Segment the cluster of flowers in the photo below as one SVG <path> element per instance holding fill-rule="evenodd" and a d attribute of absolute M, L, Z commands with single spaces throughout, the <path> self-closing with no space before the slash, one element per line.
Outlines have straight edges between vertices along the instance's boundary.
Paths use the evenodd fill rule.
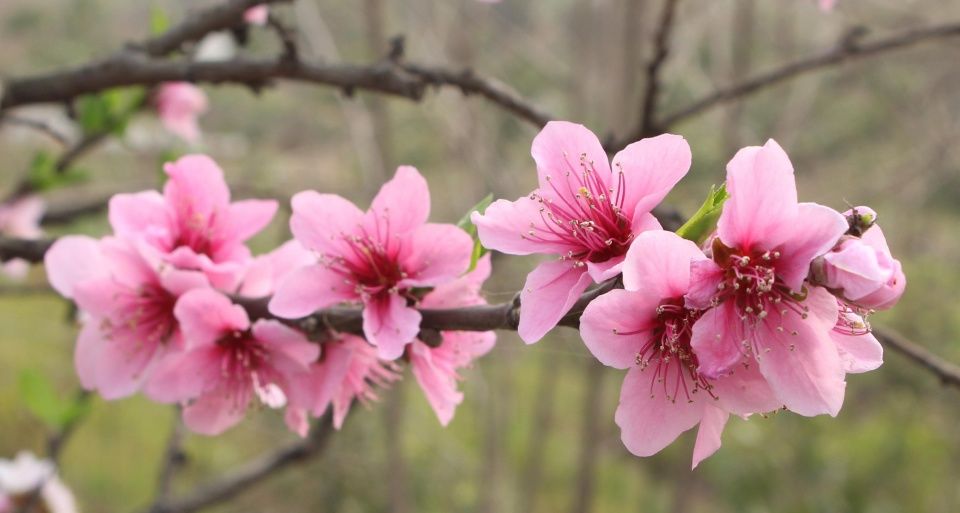
<path fill-rule="evenodd" d="M 494 334 L 443 332 L 441 344 L 432 346 L 418 340 L 420 315 L 411 305 L 446 307 L 484 303 L 478 290 L 491 271 L 488 257 L 468 273 L 474 243 L 469 235 L 454 225 L 425 223 L 431 206 L 426 182 L 414 167 L 399 167 L 394 179 L 385 184 L 365 214 L 340 196 L 306 191 L 294 196 L 291 228 L 296 238 L 266 255 L 253 257 L 245 242 L 269 224 L 278 206 L 273 200 L 232 201 L 220 167 L 207 156 L 191 155 L 164 166 L 168 179 L 162 194 L 156 191 L 116 195 L 108 206 L 113 235 L 99 239 L 73 235 L 58 239 L 44 258 L 51 286 L 80 306 L 82 326 L 76 345 L 75 364 L 82 386 L 113 400 L 142 391 L 154 401 L 184 404 L 184 423 L 195 432 L 218 435 L 241 420 L 252 403 L 276 409 L 285 407 L 288 427 L 305 437 L 310 413 L 318 417 L 332 404 L 335 426 L 340 427 L 352 401 L 375 399 L 374 387 L 400 379 L 398 360 L 407 361 L 442 423 L 448 423 L 463 396 L 457 391 L 458 370 L 489 350 L 495 342 Z M 322 345 L 308 340 L 300 330 L 276 319 L 252 319 L 230 296 L 271 297 L 270 310 L 280 318 L 302 317 L 321 307 L 346 302 L 362 302 L 365 340 L 352 334 L 330 333 Z"/>
<path fill-rule="evenodd" d="M 74 513 L 78 511 L 73 494 L 59 478 L 56 473 L 56 468 L 52 461 L 37 459 L 31 452 L 19 452 L 13 460 L 0 459 L 0 513 L 13 513 L 25 510 L 28 505 L 40 506 L 38 509 L 50 513 Z"/>
<path fill-rule="evenodd" d="M 882 350 L 864 318 L 874 310 L 892 307 L 903 292 L 906 281 L 899 262 L 892 258 L 873 211 L 862 206 L 843 214 L 816 203 L 798 203 L 792 164 L 777 142 L 741 149 L 727 165 L 727 193 L 716 227 L 701 246 L 662 229 L 650 212 L 690 168 L 691 152 L 683 137 L 667 134 L 633 143 L 615 156 L 610 164 L 598 139 L 585 126 L 553 121 L 534 140 L 532 150 L 539 176 L 539 189 L 515 202 L 499 200 L 473 218 L 484 246 L 511 254 L 547 253 L 560 257 L 539 265 L 527 278 L 522 293 L 519 334 L 528 343 L 536 342 L 569 311 L 588 285 L 620 276 L 623 289 L 610 291 L 588 304 L 581 318 L 581 337 L 594 356 L 605 365 L 627 370 L 615 419 L 628 450 L 643 457 L 658 452 L 683 432 L 700 423 L 692 465 L 719 449 L 721 432 L 730 414 L 743 416 L 785 408 L 803 415 L 838 414 L 844 397 L 845 374 L 872 370 L 882 363 Z"/>

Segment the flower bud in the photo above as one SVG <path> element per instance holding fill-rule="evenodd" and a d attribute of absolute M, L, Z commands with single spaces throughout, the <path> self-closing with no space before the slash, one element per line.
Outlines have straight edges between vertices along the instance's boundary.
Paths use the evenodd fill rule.
<path fill-rule="evenodd" d="M 877 222 L 877 213 L 871 208 L 864 206 L 858 206 L 847 211 L 843 214 L 847 219 L 849 226 L 848 234 L 860 237 L 872 226 Z"/>
<path fill-rule="evenodd" d="M 828 288 L 834 290 L 844 301 L 862 308 L 877 310 L 890 308 L 898 301 L 904 290 L 906 281 L 900 262 L 893 258 L 886 243 L 882 230 L 877 226 L 868 227 L 862 237 L 846 236 L 829 252 L 821 257 L 814 265 L 814 278 Z M 876 218 L 875 213 L 866 214 L 858 208 L 847 213 L 848 218 L 859 217 L 861 222 Z"/>

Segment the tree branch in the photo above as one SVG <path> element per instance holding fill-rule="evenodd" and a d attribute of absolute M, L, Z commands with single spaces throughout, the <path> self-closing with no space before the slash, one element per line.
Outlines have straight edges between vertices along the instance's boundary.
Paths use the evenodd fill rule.
<path fill-rule="evenodd" d="M 872 329 L 875 337 L 885 346 L 904 356 L 910 360 L 936 375 L 944 385 L 960 387 L 960 367 L 939 357 L 921 346 L 911 341 L 897 332 L 889 328 Z"/>
<path fill-rule="evenodd" d="M 950 23 L 907 30 L 891 36 L 865 43 L 859 42 L 856 37 L 845 36 L 834 48 L 821 53 L 783 66 L 726 88 L 717 91 L 662 119 L 659 123 L 660 129 L 665 129 L 724 102 L 732 101 L 810 72 L 851 61 L 874 56 L 890 51 L 900 49 L 935 40 L 960 36 L 960 22 Z"/>
<path fill-rule="evenodd" d="M 236 496 L 268 478 L 275 475 L 282 469 L 298 464 L 305 463 L 322 452 L 333 429 L 329 412 L 319 419 L 308 438 L 291 444 L 261 458 L 254 460 L 214 481 L 196 487 L 194 491 L 184 497 L 155 503 L 148 509 L 146 513 L 191 513 Z"/>
<path fill-rule="evenodd" d="M 641 103 L 642 109 L 639 123 L 634 132 L 635 137 L 630 140 L 637 140 L 645 136 L 659 133 L 656 127 L 657 109 L 660 90 L 660 82 L 662 67 L 666 62 L 669 52 L 669 42 L 674 24 L 675 14 L 679 0 L 664 0 L 662 11 L 654 37 L 653 44 L 654 53 L 646 68 L 645 88 Z"/>

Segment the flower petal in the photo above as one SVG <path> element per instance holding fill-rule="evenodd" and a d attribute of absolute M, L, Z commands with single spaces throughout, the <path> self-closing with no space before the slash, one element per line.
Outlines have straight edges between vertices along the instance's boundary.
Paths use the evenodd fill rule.
<path fill-rule="evenodd" d="M 628 249 L 623 267 L 623 278 L 624 288 L 628 290 L 644 290 L 659 298 L 678 298 L 686 294 L 690 286 L 691 263 L 706 259 L 705 254 L 692 242 L 682 238 L 672 232 L 662 231 L 647 231 L 638 235 Z"/>
<path fill-rule="evenodd" d="M 591 301 L 585 309 L 580 321 L 580 334 L 586 346 L 597 359 L 605 365 L 621 369 L 626 369 L 635 366 L 637 356 L 652 334 L 651 330 L 656 326 L 656 310 L 659 305 L 660 298 L 644 292 L 621 290 L 612 290 Z"/>
<path fill-rule="evenodd" d="M 205 155 L 194 154 L 184 156 L 174 162 L 165 163 L 164 170 L 170 178 L 164 188 L 164 196 L 167 202 L 174 210 L 180 219 L 181 223 L 189 221 L 199 216 L 208 220 L 213 213 L 228 206 L 230 198 L 230 192 L 224 179 L 223 172 L 213 159 Z"/>
<path fill-rule="evenodd" d="M 343 276 L 320 264 L 314 264 L 292 272 L 283 279 L 269 303 L 268 308 L 272 314 L 285 318 L 297 318 L 306 316 L 321 308 L 343 302 L 357 299 L 356 291 L 350 284 L 346 283 Z"/>
<path fill-rule="evenodd" d="M 688 290 L 685 296 L 685 303 L 687 308 L 696 309 L 705 309 L 710 307 L 718 291 L 718 286 L 723 282 L 723 271 L 713 260 L 695 260 L 690 263 L 690 281 Z"/>
<path fill-rule="evenodd" d="M 186 401 L 198 397 L 215 384 L 220 377 L 222 369 L 220 352 L 216 346 L 208 346 L 182 352 L 169 354 L 163 357 L 153 370 L 144 388 L 145 393 L 151 400 L 164 403 L 172 403 Z"/>
<path fill-rule="evenodd" d="M 743 331 L 743 323 L 737 314 L 732 301 L 727 301 L 705 311 L 701 318 L 694 323 L 691 339 L 691 346 L 699 361 L 698 372 L 710 378 L 717 378 L 730 370 L 739 362 L 745 359 L 744 344 L 747 340 Z"/>
<path fill-rule="evenodd" d="M 352 203 L 338 195 L 328 194 L 320 194 L 314 191 L 303 191 L 293 196 L 292 201 L 293 214 L 290 221 L 290 227 L 294 236 L 305 248 L 329 255 L 340 255 L 349 250 L 343 240 L 345 236 L 358 234 L 362 227 L 364 214 Z"/>
<path fill-rule="evenodd" d="M 696 425 L 700 420 L 703 413 L 703 405 L 696 401 L 672 401 L 658 390 L 651 391 L 651 374 L 643 372 L 640 367 L 633 367 L 627 374 L 622 386 L 619 405 L 615 414 L 615 422 L 621 429 L 621 439 L 629 451 L 638 456 L 650 456 L 658 452 L 676 439 L 680 434 Z"/>
<path fill-rule="evenodd" d="M 703 408 L 703 412 L 698 431 L 693 453 L 692 469 L 695 469 L 699 463 L 717 451 L 721 445 L 721 437 L 723 429 L 730 415 L 725 411 L 706 403 Z"/>
<path fill-rule="evenodd" d="M 415 341 L 411 348 L 410 354 L 411 370 L 430 405 L 436 414 L 442 426 L 447 426 L 454 416 L 456 407 L 463 401 L 463 393 L 458 390 L 455 370 L 444 364 L 445 362 L 435 362 L 433 352 L 427 345 Z"/>
<path fill-rule="evenodd" d="M 747 147 L 740 150 L 727 165 L 727 188 L 730 198 L 725 202 L 717 227 L 719 237 L 728 247 L 738 247 L 745 250 L 760 249 L 772 250 L 797 228 L 797 196 L 793 167 L 786 153 L 772 138 L 762 147 Z"/>
<path fill-rule="evenodd" d="M 296 370 L 307 371 L 310 364 L 317 360 L 320 354 L 320 348 L 318 344 L 308 341 L 304 334 L 277 321 L 269 320 L 258 320 L 252 327 L 253 336 L 272 352 L 282 353 L 298 366 L 303 368 Z"/>
<path fill-rule="evenodd" d="M 378 348 L 379 357 L 386 360 L 394 360 L 403 354 L 406 344 L 412 342 L 418 333 L 421 319 L 421 314 L 415 309 L 407 306 L 407 300 L 397 294 L 385 294 L 376 296 L 365 302 L 363 313 L 363 329 L 367 340 Z"/>
<path fill-rule="evenodd" d="M 245 414 L 251 397 L 249 393 L 243 394 L 229 394 L 222 391 L 215 391 L 204 395 L 184 409 L 183 418 L 185 424 L 192 432 L 210 436 L 215 436 L 221 434 L 241 421 Z M 238 401 L 237 396 L 241 396 L 244 400 Z"/>
<path fill-rule="evenodd" d="M 610 169 L 607 155 L 596 135 L 583 125 L 562 121 L 552 121 L 547 123 L 533 141 L 531 151 L 537 166 L 541 194 L 545 197 L 556 197 L 560 195 L 572 200 L 578 188 L 566 181 L 582 175 L 584 166 L 592 167 L 603 184 L 608 187 L 610 183 Z M 553 180 L 555 188 L 550 184 Z"/>
<path fill-rule="evenodd" d="M 93 238 L 82 236 L 71 235 L 59 238 L 44 255 L 44 262 L 48 279 L 52 287 L 63 296 L 69 298 L 73 298 L 73 290 L 76 285 L 86 280 L 108 276 L 109 270 L 100 248 L 99 242 Z"/>
<path fill-rule="evenodd" d="M 478 260 L 475 269 L 452 281 L 437 285 L 434 289 L 424 296 L 420 305 L 425 308 L 448 308 L 483 304 L 487 304 L 479 292 L 483 283 L 491 274 L 491 254 L 487 253 Z"/>
<path fill-rule="evenodd" d="M 521 292 L 521 307 L 518 331 L 521 338 L 528 344 L 538 341 L 560 321 L 590 284 L 592 280 L 583 267 L 578 267 L 566 260 L 558 260 L 539 264 L 528 276 Z"/>
<path fill-rule="evenodd" d="M 542 212 L 542 207 L 539 202 L 529 197 L 522 197 L 514 201 L 498 200 L 489 205 L 483 214 L 476 212 L 471 213 L 471 221 L 477 226 L 479 238 L 484 247 L 512 255 L 527 255 L 536 253 L 563 254 L 580 248 L 557 238 L 550 231 L 557 229 L 548 225 Z"/>
<path fill-rule="evenodd" d="M 790 227 L 790 237 L 782 244 L 781 259 L 777 264 L 777 273 L 792 290 L 799 291 L 809 272 L 810 265 L 814 258 L 827 252 L 834 246 L 849 227 L 847 221 L 839 212 L 824 206 L 813 203 L 800 203 L 798 209 L 800 222 Z"/>
<path fill-rule="evenodd" d="M 642 139 L 629 145 L 613 157 L 613 177 L 614 197 L 623 197 L 622 209 L 626 215 L 632 217 L 638 212 L 650 212 L 686 174 L 690 168 L 692 158 L 689 145 L 683 137 L 671 134 L 663 134 L 655 137 Z M 623 173 L 623 181 L 618 180 L 618 173 Z M 622 192 L 619 184 L 623 185 Z"/>
<path fill-rule="evenodd" d="M 473 249 L 473 241 L 469 235 L 455 225 L 428 223 L 420 226 L 402 240 L 402 247 L 398 256 L 400 265 L 408 277 L 400 280 L 399 287 L 418 287 L 438 285 L 453 280 L 465 272 L 469 266 Z"/>
<path fill-rule="evenodd" d="M 172 211 L 161 194 L 153 190 L 136 193 L 123 193 L 114 195 L 109 201 L 108 214 L 110 224 L 114 231 L 115 235 L 119 237 L 144 240 L 153 246 L 167 250 L 173 246 L 177 228 Z"/>
<path fill-rule="evenodd" d="M 228 206 L 227 216 L 228 220 L 223 228 L 223 238 L 237 243 L 245 241 L 262 230 L 271 221 L 277 210 L 279 204 L 273 200 L 246 200 L 233 203 Z"/>
<path fill-rule="evenodd" d="M 370 209 L 365 218 L 365 226 L 369 231 L 383 235 L 397 236 L 405 234 L 415 229 L 426 222 L 430 211 L 430 196 L 427 182 L 415 167 L 409 166 L 400 166 L 392 179 L 384 184 L 372 202 Z"/>
<path fill-rule="evenodd" d="M 775 395 L 765 379 L 759 371 L 759 366 L 753 361 L 748 361 L 733 368 L 729 374 L 720 376 L 711 381 L 712 391 L 718 398 L 718 404 L 725 410 L 734 414 L 744 416 L 777 410 L 783 404 Z"/>
<path fill-rule="evenodd" d="M 195 347 L 203 345 L 213 344 L 219 339 L 236 331 L 244 331 L 250 327 L 249 319 L 245 310 L 240 305 L 235 305 L 225 296 L 210 289 L 195 289 L 180 297 L 174 308 L 174 315 L 180 324 L 183 335 L 187 342 L 188 347 Z"/>

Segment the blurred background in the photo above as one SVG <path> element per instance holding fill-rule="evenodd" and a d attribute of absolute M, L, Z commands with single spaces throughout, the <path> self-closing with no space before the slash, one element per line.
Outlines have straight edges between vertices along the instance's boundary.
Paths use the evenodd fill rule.
<path fill-rule="evenodd" d="M 845 406 L 838 417 L 803 418 L 789 413 L 729 422 L 721 450 L 691 473 L 692 431 L 655 457 L 635 458 L 622 446 L 613 417 L 623 373 L 600 365 L 589 355 L 573 330 L 557 330 L 536 345 L 526 347 L 514 333 L 499 332 L 497 347 L 464 375 L 465 400 L 449 427 L 441 428 L 410 374 L 375 404 L 355 408 L 322 455 L 272 478 L 213 511 L 341 512 L 852 512 L 960 512 L 960 393 L 893 353 L 879 371 L 849 376 Z M 712 184 L 723 182 L 725 163 L 739 147 L 777 139 L 793 158 L 802 199 L 842 209 L 863 203 L 876 209 L 894 254 L 902 260 L 910 285 L 896 309 L 873 317 L 874 324 L 894 328 L 947 359 L 960 362 L 960 143 L 960 38 L 943 40 L 820 71 L 716 108 L 670 128 L 688 138 L 694 153 L 693 169 L 666 201 L 690 214 Z M 110 139 L 75 163 L 84 180 L 43 193 L 53 214 L 99 203 L 113 193 L 160 187 L 160 162 L 185 152 L 207 152 L 222 165 L 237 197 L 286 197 L 305 188 L 338 193 L 364 206 L 398 164 L 414 164 L 427 176 L 433 195 L 432 220 L 453 223 L 486 194 L 513 199 L 533 189 L 536 175 L 528 147 L 537 130 L 485 102 L 450 89 L 430 93 L 419 103 L 360 94 L 350 99 L 329 88 L 281 83 L 255 94 L 246 88 L 204 86 L 212 105 L 201 121 L 203 141 L 191 147 L 166 134 L 149 110 L 133 119 L 122 137 Z M 299 27 L 302 52 L 306 58 L 364 63 L 384 56 L 390 35 L 405 34 L 409 61 L 472 68 L 506 83 L 556 117 L 585 123 L 601 136 L 626 134 L 635 124 L 654 30 L 663 2 L 656 0 L 473 1 L 381 0 L 346 2 L 299 0 L 274 12 Z M 941 0 L 841 0 L 835 12 L 821 13 L 813 0 L 703 0 L 680 3 L 664 73 L 660 112 L 669 113 L 718 88 L 834 46 L 855 27 L 865 27 L 867 37 L 960 19 L 960 3 Z M 88 61 L 148 35 L 160 11 L 175 22 L 202 4 L 194 0 L 3 0 L 0 4 L 0 77 L 17 77 Z M 79 390 L 71 362 L 75 328 L 69 305 L 47 289 L 43 269 L 37 265 L 24 282 L 0 281 L 0 458 L 25 448 L 41 454 L 48 428 L 23 405 L 23 372 L 42 375 L 65 398 Z M 63 451 L 63 475 L 86 512 L 133 512 L 150 503 L 160 458 L 175 412 L 139 397 L 111 403 L 94 398 L 90 413 Z M 174 487 L 179 492 L 293 439 L 276 413 L 261 410 L 223 437 L 187 437 L 185 463 Z M 12 187 L 44 156 L 58 153 L 57 143 L 31 130 L 4 125 L 0 133 L 2 188 Z M 495 256 L 493 276 L 484 289 L 489 302 L 508 301 L 537 260 Z M 109 231 L 102 211 L 43 226 L 48 234 L 79 233 L 101 236 Z M 289 237 L 285 211 L 253 243 L 256 252 L 268 251 Z M 274 56 L 279 47 L 272 32 L 253 27 L 247 52 Z M 60 106 L 20 110 L 70 130 Z"/>

